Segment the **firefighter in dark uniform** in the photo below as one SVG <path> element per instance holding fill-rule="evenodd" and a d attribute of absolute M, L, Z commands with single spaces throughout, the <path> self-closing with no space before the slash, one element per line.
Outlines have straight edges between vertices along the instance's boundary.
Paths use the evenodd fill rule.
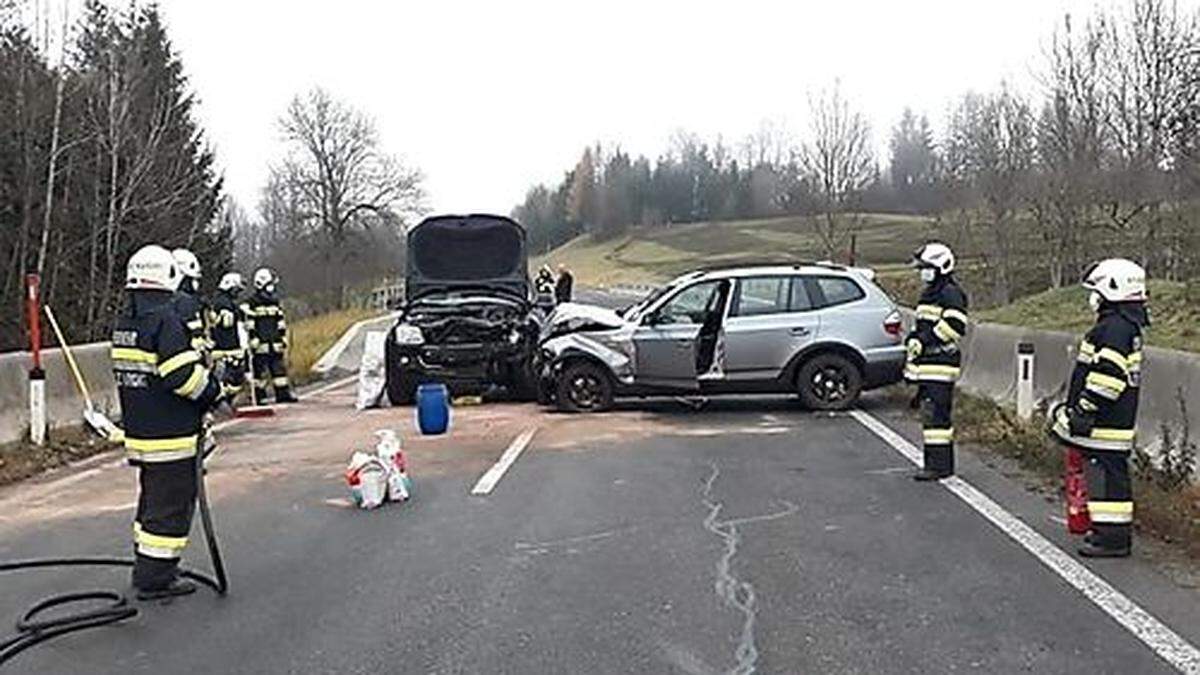
<path fill-rule="evenodd" d="M 112 337 L 112 360 L 122 411 L 127 459 L 139 469 L 140 488 L 134 530 L 135 564 L 131 578 L 139 599 L 155 599 L 192 593 L 196 585 L 178 577 L 178 562 L 187 543 L 197 492 L 198 453 L 202 445 L 202 419 L 221 393 L 193 345 L 175 296 L 181 275 L 169 250 L 151 244 L 137 251 L 129 260 L 127 270 L 127 304 L 117 317 Z"/>
<path fill-rule="evenodd" d="M 924 467 L 912 476 L 919 481 L 939 480 L 954 474 L 954 431 L 952 421 L 953 388 L 961 370 L 960 344 L 967 330 L 967 296 L 954 278 L 955 258 L 950 248 L 941 243 L 931 242 L 914 252 L 913 265 L 918 269 L 925 286 L 916 310 L 916 324 L 906 339 L 908 358 L 905 371 L 906 380 L 918 387 L 914 403 L 922 409 Z"/>
<path fill-rule="evenodd" d="M 262 403 L 266 397 L 268 381 L 272 385 L 277 403 L 289 403 L 298 401 L 291 392 L 286 370 L 286 354 L 288 346 L 287 327 L 282 307 L 276 295 L 277 278 L 273 271 L 267 268 L 259 268 L 254 275 L 254 292 L 249 301 L 243 304 L 243 312 L 249 334 L 253 363 L 253 372 L 256 402 Z"/>
<path fill-rule="evenodd" d="M 1122 259 L 1108 259 L 1093 265 L 1084 276 L 1083 287 L 1091 291 L 1089 302 L 1097 314 L 1096 325 L 1084 336 L 1070 380 L 1067 402 L 1055 408 L 1051 415 L 1052 432 L 1063 445 L 1083 452 L 1087 460 L 1085 467 L 1089 498 L 1088 507 L 1092 527 L 1078 553 L 1088 557 L 1122 557 L 1130 555 L 1132 542 L 1133 502 L 1129 462 L 1134 443 L 1142 363 L 1143 331 L 1149 322 L 1145 304 L 1147 297 L 1144 269 L 1135 263 Z"/>
<path fill-rule="evenodd" d="M 555 285 L 555 299 L 556 303 L 572 302 L 574 277 L 566 266 L 560 264 L 558 267 L 558 273 Z"/>
<path fill-rule="evenodd" d="M 182 278 L 179 287 L 176 300 L 180 314 L 184 317 L 189 334 L 192 347 L 199 352 L 208 364 L 210 346 L 206 320 L 207 311 L 200 297 L 201 266 L 197 257 L 189 250 L 182 248 L 176 248 L 171 253 Z"/>
<path fill-rule="evenodd" d="M 212 344 L 211 354 L 214 366 L 214 372 L 217 373 L 227 400 L 232 400 L 245 381 L 246 365 L 246 353 L 242 339 L 242 309 L 240 305 L 240 296 L 244 289 L 244 283 L 241 275 L 234 271 L 223 275 L 218 285 L 218 290 L 210 305 L 208 322 Z"/>

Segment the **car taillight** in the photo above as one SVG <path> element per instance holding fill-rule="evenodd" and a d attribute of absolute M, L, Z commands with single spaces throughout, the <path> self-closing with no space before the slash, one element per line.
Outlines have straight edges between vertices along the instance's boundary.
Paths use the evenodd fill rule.
<path fill-rule="evenodd" d="M 899 311 L 893 310 L 883 322 L 883 330 L 889 335 L 897 339 L 900 339 L 903 329 L 903 322 Z"/>

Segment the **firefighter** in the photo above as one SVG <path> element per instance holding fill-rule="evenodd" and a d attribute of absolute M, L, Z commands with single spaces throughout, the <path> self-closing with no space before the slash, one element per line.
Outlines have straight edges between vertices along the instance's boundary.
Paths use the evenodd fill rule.
<path fill-rule="evenodd" d="M 557 280 L 555 286 L 555 297 L 556 303 L 572 302 L 573 288 L 573 276 L 569 270 L 565 265 L 560 264 L 557 269 L 558 271 Z"/>
<path fill-rule="evenodd" d="M 1078 552 L 1085 557 L 1125 557 L 1131 554 L 1133 513 L 1133 500 L 1128 458 L 1133 448 L 1142 365 L 1143 329 L 1149 325 L 1145 273 L 1142 267 L 1126 259 L 1108 259 L 1095 264 L 1085 273 L 1082 286 L 1090 291 L 1089 302 L 1097 316 L 1096 325 L 1083 337 L 1070 380 L 1067 401 L 1055 408 L 1051 415 L 1052 433 L 1065 447 L 1083 452 L 1087 460 L 1085 468 L 1089 497 L 1088 506 L 1092 527 Z"/>
<path fill-rule="evenodd" d="M 199 288 L 202 274 L 200 261 L 189 249 L 177 248 L 170 252 L 182 277 L 177 293 L 177 302 L 180 313 L 185 319 L 192 347 L 200 353 L 207 361 L 211 347 L 208 336 L 206 321 L 206 310 L 199 294 Z"/>
<path fill-rule="evenodd" d="M 226 400 L 232 400 L 244 383 L 246 370 L 246 353 L 242 343 L 242 330 L 240 296 L 244 289 L 244 282 L 242 276 L 234 271 L 223 275 L 218 285 L 218 291 L 213 300 L 209 312 L 209 322 L 213 348 L 211 354 L 214 364 L 214 369 L 226 395 Z"/>
<path fill-rule="evenodd" d="M 914 403 L 922 409 L 924 467 L 912 476 L 919 481 L 939 480 L 954 474 L 954 433 L 952 421 L 952 410 L 954 386 L 961 369 L 960 343 L 967 331 L 967 296 L 954 278 L 955 257 L 949 246 L 931 241 L 914 252 L 912 264 L 918 270 L 925 287 L 916 309 L 916 324 L 906 339 L 908 357 L 905 372 L 906 380 L 918 386 Z"/>
<path fill-rule="evenodd" d="M 250 346 L 253 353 L 252 362 L 256 402 L 263 403 L 267 393 L 266 386 L 269 380 L 273 388 L 276 403 L 290 403 L 298 401 L 291 392 L 286 370 L 286 354 L 288 346 L 286 323 L 282 307 L 276 295 L 277 277 L 273 271 L 265 267 L 257 270 L 253 276 L 254 291 L 249 301 L 242 306 L 250 339 Z"/>
<path fill-rule="evenodd" d="M 139 468 L 140 490 L 134 527 L 135 564 L 131 578 L 139 599 L 148 600 L 192 593 L 196 585 L 178 577 L 178 562 L 187 543 L 197 492 L 197 456 L 202 440 L 203 415 L 219 399 L 220 389 L 191 343 L 191 337 L 175 294 L 182 276 L 170 251 L 152 244 L 139 250 L 128 260 L 126 281 L 127 303 L 116 319 L 111 354 L 124 422 L 125 444 L 128 461 Z"/>

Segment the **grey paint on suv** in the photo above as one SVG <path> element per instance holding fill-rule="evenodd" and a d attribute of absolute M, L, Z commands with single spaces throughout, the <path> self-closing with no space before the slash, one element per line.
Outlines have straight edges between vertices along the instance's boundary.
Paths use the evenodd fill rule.
<path fill-rule="evenodd" d="M 540 400 L 570 411 L 605 410 L 615 397 L 689 393 L 713 394 L 796 393 L 812 409 L 843 409 L 852 405 L 862 390 L 900 381 L 906 354 L 901 342 L 902 319 L 894 302 L 874 283 L 872 271 L 829 264 L 749 267 L 689 273 L 670 282 L 621 312 L 572 303 L 559 306 L 543 326 L 539 348 Z"/>

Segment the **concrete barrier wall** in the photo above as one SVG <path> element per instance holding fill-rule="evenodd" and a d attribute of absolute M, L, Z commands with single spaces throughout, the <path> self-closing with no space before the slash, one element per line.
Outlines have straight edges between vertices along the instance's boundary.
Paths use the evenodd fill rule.
<path fill-rule="evenodd" d="M 972 325 L 964 344 L 964 368 L 961 385 L 965 390 L 1004 403 L 1014 404 L 1016 396 L 1017 346 L 1021 341 L 1035 345 L 1035 399 L 1044 403 L 1065 399 L 1067 379 L 1074 365 L 1080 335 L 1061 332 L 1033 330 L 1004 325 L 983 323 Z M 1180 392 L 1189 403 L 1188 415 L 1190 427 L 1195 433 L 1200 431 L 1200 355 L 1151 347 L 1145 350 L 1138 426 L 1139 444 L 1152 448 L 1159 442 L 1163 422 L 1179 428 L 1183 421 L 1179 405 Z"/>
<path fill-rule="evenodd" d="M 0 443 L 11 442 L 27 435 L 29 420 L 28 387 L 28 374 L 31 358 L 28 352 L 8 352 L 0 355 Z M 42 351 L 43 368 L 46 374 L 46 394 L 47 420 L 50 427 L 82 424 L 83 398 L 79 393 L 60 349 Z M 115 418 L 119 417 L 119 405 L 112 373 L 109 342 L 80 345 L 72 349 L 96 408 Z"/>

